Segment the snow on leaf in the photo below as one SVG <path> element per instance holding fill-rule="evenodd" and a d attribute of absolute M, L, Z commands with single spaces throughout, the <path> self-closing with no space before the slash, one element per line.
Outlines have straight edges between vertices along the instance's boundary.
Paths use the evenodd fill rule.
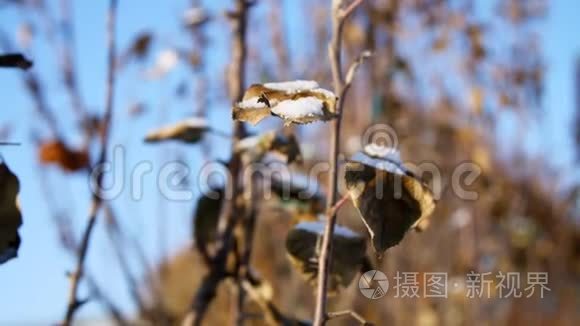
<path fill-rule="evenodd" d="M 205 119 L 193 117 L 152 131 L 147 134 L 145 141 L 150 143 L 171 140 L 178 140 L 187 143 L 197 143 L 209 129 L 208 123 Z"/>
<path fill-rule="evenodd" d="M 305 230 L 321 236 L 323 235 L 325 229 L 325 225 L 326 225 L 324 221 L 304 221 L 299 223 L 294 227 L 297 229 Z M 334 235 L 340 237 L 355 238 L 359 238 L 362 236 L 348 228 L 341 225 L 335 225 Z"/>
<path fill-rule="evenodd" d="M 329 294 L 335 294 L 340 290 L 348 286 L 351 282 L 361 267 L 366 258 L 366 245 L 365 240 L 362 236 L 343 226 L 336 225 L 332 240 L 333 244 L 332 261 L 330 268 L 329 281 Z M 318 268 L 317 261 L 318 263 L 321 242 L 325 226 L 325 221 L 316 221 L 300 222 L 292 229 L 289 232 L 286 239 L 286 249 L 291 263 L 312 286 L 316 286 Z"/>
<path fill-rule="evenodd" d="M 283 91 L 288 94 L 295 94 L 304 91 L 317 89 L 319 86 L 316 81 L 297 80 L 295 81 L 277 82 L 273 82 L 262 84 L 265 88 L 273 90 Z"/>
<path fill-rule="evenodd" d="M 324 89 L 318 87 L 318 83 L 314 81 L 298 80 L 294 81 L 259 84 L 255 84 L 249 87 L 245 93 L 242 101 L 233 106 L 233 117 L 237 120 L 250 122 L 256 124 L 266 117 L 271 114 L 282 118 L 286 124 L 294 123 L 301 124 L 310 123 L 316 121 L 326 121 L 335 118 L 335 114 L 333 112 L 336 100 L 335 94 L 328 90 Z"/>
<path fill-rule="evenodd" d="M 364 153 L 371 157 L 394 160 L 400 161 L 400 153 L 396 148 L 379 145 L 375 143 L 371 143 L 366 145 L 364 149 Z"/>
<path fill-rule="evenodd" d="M 241 121 L 249 122 L 255 125 L 268 116 L 270 116 L 270 108 L 264 103 L 259 101 L 259 97 L 252 97 L 236 104 L 233 109 L 233 119 Z"/>
<path fill-rule="evenodd" d="M 1 161 L 0 166 L 0 265 L 11 259 L 16 257 L 17 255 L 21 240 L 17 230 L 22 225 L 22 217 L 17 202 L 17 198 L 19 190 L 19 180 L 11 171 L 5 163 Z"/>
<path fill-rule="evenodd" d="M 209 18 L 206 12 L 203 8 L 199 7 L 191 7 L 186 10 L 183 15 L 183 21 L 186 27 L 194 28 L 199 26 L 207 22 Z"/>
<path fill-rule="evenodd" d="M 355 153 L 351 158 L 351 161 L 355 161 L 361 163 L 383 170 L 401 174 L 411 173 L 405 170 L 401 163 L 399 151 L 394 148 L 381 146 L 373 143 L 366 145 L 363 151 Z"/>
<path fill-rule="evenodd" d="M 305 97 L 294 100 L 285 100 L 273 107 L 271 112 L 275 115 L 280 117 L 287 122 L 306 123 L 313 122 L 319 120 L 324 120 L 325 114 L 323 101 L 315 97 Z"/>
<path fill-rule="evenodd" d="M 417 226 L 430 216 L 434 209 L 435 203 L 430 189 L 417 177 L 405 168 L 398 158 L 398 153 L 391 149 L 385 149 L 373 145 L 354 155 L 347 164 L 345 176 L 346 186 L 363 222 L 366 226 L 373 241 L 373 246 L 377 252 L 382 252 L 399 243 L 409 229 Z"/>
<path fill-rule="evenodd" d="M 159 53 L 156 59 L 155 65 L 150 69 L 146 73 L 146 77 L 150 79 L 159 79 L 163 77 L 168 73 L 176 66 L 179 61 L 179 54 L 176 50 L 172 49 L 166 49 Z"/>

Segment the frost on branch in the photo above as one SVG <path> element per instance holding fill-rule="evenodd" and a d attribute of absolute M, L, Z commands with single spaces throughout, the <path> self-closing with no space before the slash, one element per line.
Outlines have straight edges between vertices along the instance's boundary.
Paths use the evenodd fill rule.
<path fill-rule="evenodd" d="M 249 122 L 255 125 L 269 115 L 274 115 L 283 119 L 286 125 L 293 123 L 298 124 L 305 124 L 317 121 L 327 121 L 337 117 L 334 113 L 334 108 L 336 100 L 336 95 L 330 91 L 319 87 L 318 83 L 314 81 L 308 81 L 299 80 L 285 82 L 258 84 L 252 85 L 245 93 L 242 101 L 237 103 L 233 109 L 233 118 L 236 120 Z"/>
<path fill-rule="evenodd" d="M 353 202 L 370 234 L 376 252 L 383 252 L 401 241 L 408 230 L 423 222 L 433 211 L 435 207 L 435 202 L 431 191 L 421 180 L 402 165 L 399 154 L 395 149 L 382 147 L 375 144 L 369 144 L 363 151 L 356 154 L 347 162 L 345 175 L 346 185 Z"/>
<path fill-rule="evenodd" d="M 181 121 L 152 131 L 146 135 L 145 142 L 151 143 L 172 140 L 177 140 L 186 143 L 196 143 L 201 140 L 201 139 L 206 132 L 210 130 L 208 122 L 202 118 L 197 118 L 193 117 Z"/>
<path fill-rule="evenodd" d="M 1 161 L 0 166 L 0 265 L 13 258 L 17 257 L 17 255 L 21 240 L 18 233 L 18 229 L 22 223 L 21 213 L 17 203 L 17 197 L 19 190 L 19 179 L 13 174 L 5 163 Z"/>
<path fill-rule="evenodd" d="M 362 236 L 343 226 L 336 225 L 332 240 L 333 242 L 332 263 L 329 278 L 329 294 L 334 294 L 341 289 L 347 287 L 361 268 L 366 258 L 366 245 L 365 240 Z M 318 261 L 321 242 L 326 222 L 320 221 L 306 221 L 298 223 L 287 235 L 286 244 L 287 253 L 292 264 L 311 285 L 316 286 L 318 267 Z"/>

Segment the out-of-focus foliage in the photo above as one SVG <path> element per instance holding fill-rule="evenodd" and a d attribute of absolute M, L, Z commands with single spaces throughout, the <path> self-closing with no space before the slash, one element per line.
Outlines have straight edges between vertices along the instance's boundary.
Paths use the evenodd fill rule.
<path fill-rule="evenodd" d="M 369 300 L 360 295 L 356 280 L 330 300 L 330 311 L 353 308 L 371 322 L 390 325 L 462 325 L 466 324 L 525 325 L 534 323 L 568 325 L 577 324 L 578 288 L 580 276 L 580 232 L 578 228 L 578 187 L 566 194 L 555 186 L 567 176 L 550 169 L 546 158 L 531 158 L 521 148 L 528 120 L 542 118 L 541 102 L 545 69 L 537 24 L 547 12 L 547 0 L 472 1 L 418 0 L 367 0 L 344 25 L 344 65 L 368 48 L 375 53 L 357 76 L 343 113 L 342 162 L 361 149 L 361 131 L 374 124 L 388 124 L 396 133 L 397 143 L 386 143 L 399 148 L 406 162 L 436 164 L 444 185 L 432 192 L 438 204 L 424 233 L 409 232 L 400 244 L 390 248 L 382 260 L 370 259 L 374 268 L 384 271 L 391 280 L 398 272 L 416 272 L 420 281 L 426 272 L 446 272 L 450 285 L 448 299 L 422 298 L 395 298 L 391 291 L 381 300 Z M 251 155 L 249 161 L 267 160 L 269 152 L 282 152 L 290 164 L 299 146 L 303 165 L 293 167 L 291 179 L 274 175 L 270 188 L 276 196 L 259 201 L 251 262 L 254 272 L 272 288 L 272 302 L 283 314 L 300 319 L 310 319 L 314 305 L 312 289 L 288 260 L 284 241 L 296 225 L 324 212 L 324 189 L 311 189 L 326 180 L 325 175 L 304 178 L 318 162 L 326 159 L 329 140 L 326 124 L 313 124 L 303 128 L 300 123 L 335 118 L 329 109 L 337 99 L 325 92 L 311 93 L 318 85 L 294 93 L 269 87 L 266 81 L 299 79 L 314 80 L 325 87 L 332 84 L 328 63 L 329 13 L 328 2 L 294 1 L 303 7 L 298 18 L 286 15 L 277 1 L 259 1 L 250 16 L 248 47 L 247 81 L 259 83 L 250 88 L 243 101 L 252 100 L 253 111 L 236 106 L 233 118 L 254 123 L 291 123 L 293 139 L 279 143 L 259 134 L 255 147 L 237 148 Z M 223 78 L 229 58 L 215 69 L 215 31 L 229 30 L 220 13 L 209 13 L 198 0 L 194 7 L 184 10 L 183 19 L 177 19 L 189 43 L 166 44 L 155 31 L 141 31 L 122 46 L 120 75 L 133 64 L 152 82 L 164 87 L 161 80 L 177 70 L 187 70 L 191 75 L 170 91 L 179 100 L 195 98 L 188 115 L 206 116 L 230 109 Z M 42 142 L 39 149 L 41 162 L 54 163 L 67 171 L 76 171 L 88 165 L 92 137 L 99 135 L 99 118 L 91 118 L 70 74 L 74 59 L 61 67 L 75 115 L 62 114 L 52 108 L 51 93 L 35 68 L 23 75 L 23 82 L 33 101 L 35 113 L 42 124 L 37 133 L 50 134 L 55 141 Z M 145 304 L 139 307 L 142 319 L 158 325 L 160 320 L 178 325 L 191 305 L 191 299 L 208 270 L 200 253 L 184 243 L 184 248 L 147 270 L 147 279 L 136 286 L 146 294 Z M 502 272 L 549 272 L 549 291 L 544 298 L 500 298 L 496 290 L 486 299 L 466 298 L 465 277 L 470 271 L 495 273 Z M 220 203 L 200 196 L 193 219 L 195 241 L 212 245 Z M 233 322 L 228 313 L 234 309 L 230 283 L 222 283 L 205 321 L 209 326 Z M 468 160 L 481 168 L 481 175 L 465 189 L 478 194 L 474 200 L 461 199 L 451 187 L 455 170 Z M 206 160 L 210 139 L 202 137 L 207 130 L 178 125 L 150 136 L 151 140 L 175 139 L 187 142 L 200 142 Z M 361 234 L 367 232 L 357 209 L 348 203 L 339 212 L 339 223 Z M 139 117 L 169 114 L 170 110 L 129 97 L 133 114 L 127 126 Z M 43 37 L 42 24 L 31 18 L 20 30 L 19 47 Z M 291 115 L 295 102 L 305 97 L 318 100 L 301 109 L 321 109 L 322 114 L 309 117 Z M 247 324 L 264 324 L 261 318 L 250 318 L 263 312 L 250 300 L 246 300 Z M 41 0 L 18 5 L 34 13 L 45 13 Z M 299 19 L 306 32 L 287 32 L 288 19 Z M 516 121 L 507 135 L 499 126 L 507 114 Z M 422 183 L 430 184 L 434 176 L 417 171 Z M 62 132 L 63 125 L 74 125 L 75 132 Z M 275 114 L 284 120 L 267 121 L 263 118 Z M 576 123 L 576 139 L 580 145 L 580 122 Z M 67 144 L 77 144 L 80 137 L 84 145 L 75 150 Z M 289 46 L 293 38 L 299 38 L 301 46 Z M 228 257 L 228 267 L 236 265 L 236 257 Z M 273 110 L 286 100 L 291 106 Z M 135 216 L 119 216 L 129 224 Z M 374 131 L 380 143 L 381 128 Z M 59 230 L 64 233 L 69 225 L 60 225 Z M 301 193 L 314 193 L 307 200 Z M 506 145 L 508 137 L 516 146 Z M 347 325 L 350 321 L 332 320 Z"/>
<path fill-rule="evenodd" d="M 17 197 L 20 187 L 18 179 L 3 161 L 0 164 L 0 265 L 17 256 L 21 241 L 18 230 L 22 223 L 22 219 L 19 207 L 18 208 Z"/>

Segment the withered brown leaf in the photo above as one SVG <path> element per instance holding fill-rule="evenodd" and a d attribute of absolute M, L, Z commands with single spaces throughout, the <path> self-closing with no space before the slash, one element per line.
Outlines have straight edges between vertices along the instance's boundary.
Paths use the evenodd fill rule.
<path fill-rule="evenodd" d="M 430 215 L 434 209 L 435 203 L 432 193 L 427 186 L 423 184 L 421 180 L 403 166 L 394 150 L 377 154 L 376 145 L 368 146 L 363 152 L 357 153 L 346 165 L 345 182 L 352 200 L 370 234 L 375 250 L 381 253 L 399 243 L 409 229 L 415 227 Z"/>
<path fill-rule="evenodd" d="M 366 244 L 365 240 L 362 236 L 343 226 L 336 225 L 332 240 L 333 244 L 332 261 L 330 268 L 329 281 L 329 295 L 335 294 L 342 289 L 348 286 L 364 264 L 366 256 Z M 286 241 L 286 247 L 289 258 L 292 264 L 311 285 L 316 286 L 318 269 L 318 262 L 321 242 L 325 226 L 325 222 L 321 221 L 306 221 L 298 224 L 292 229 L 288 233 Z"/>

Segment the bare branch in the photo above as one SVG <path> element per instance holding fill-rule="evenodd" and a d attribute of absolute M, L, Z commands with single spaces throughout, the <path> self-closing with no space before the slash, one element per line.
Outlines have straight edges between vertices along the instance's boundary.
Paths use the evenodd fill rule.
<path fill-rule="evenodd" d="M 333 77 L 335 94 L 340 94 L 335 106 L 335 113 L 339 116 L 331 122 L 332 134 L 331 139 L 332 139 L 329 157 L 330 168 L 328 178 L 327 210 L 329 213 L 323 237 L 318 269 L 318 278 L 316 304 L 314 320 L 314 326 L 321 326 L 325 321 L 326 315 L 328 278 L 332 253 L 332 238 L 336 221 L 336 210 L 333 208 L 337 198 L 337 193 L 338 171 L 337 166 L 342 115 L 342 108 L 347 91 L 349 87 L 345 85 L 344 77 L 342 73 L 341 62 L 342 29 L 344 24 L 344 20 L 354 11 L 356 7 L 362 3 L 362 0 L 356 0 L 344 11 L 340 8 L 344 0 L 333 0 L 331 5 L 332 11 L 332 36 L 329 46 L 329 56 Z"/>
<path fill-rule="evenodd" d="M 340 10 L 340 14 L 339 12 L 340 18 L 342 20 L 344 20 L 350 16 L 355 10 L 364 0 L 354 0 L 344 9 Z"/>
<path fill-rule="evenodd" d="M 233 196 L 226 201 L 220 216 L 220 222 L 218 226 L 219 239 L 218 248 L 212 260 L 209 273 L 204 278 L 193 299 L 190 312 L 183 321 L 183 325 L 200 325 L 211 302 L 214 298 L 219 284 L 230 275 L 226 270 L 227 257 L 233 245 L 233 231 L 237 222 L 237 216 L 243 216 L 244 209 L 235 200 L 240 189 L 238 177 L 241 170 L 241 158 L 234 150 L 238 141 L 245 135 L 245 129 L 242 123 L 235 121 L 233 128 L 232 158 L 228 165 L 231 177 L 230 186 L 233 191 Z M 229 68 L 228 82 L 231 99 L 233 103 L 240 101 L 243 95 L 245 74 L 246 46 L 247 12 L 253 3 L 246 0 L 236 0 L 236 10 L 227 14 L 231 20 L 233 33 L 232 46 L 232 62 Z"/>
<path fill-rule="evenodd" d="M 96 218 L 102 202 L 101 193 L 103 175 L 102 173 L 97 176 L 96 184 L 97 188 L 92 197 L 92 203 L 90 208 L 88 221 L 83 234 L 78 254 L 77 264 L 74 273 L 71 274 L 71 284 L 67 309 L 63 324 L 67 326 L 71 325 L 78 307 L 78 291 L 79 283 L 83 275 L 85 262 L 93 230 L 96 222 Z M 113 106 L 115 83 L 115 42 L 116 24 L 117 0 L 110 0 L 107 26 L 108 42 L 108 60 L 107 83 L 105 99 L 104 128 L 101 137 L 101 148 L 99 157 L 97 162 L 97 166 L 102 165 L 107 159 L 107 151 L 112 120 Z"/>

